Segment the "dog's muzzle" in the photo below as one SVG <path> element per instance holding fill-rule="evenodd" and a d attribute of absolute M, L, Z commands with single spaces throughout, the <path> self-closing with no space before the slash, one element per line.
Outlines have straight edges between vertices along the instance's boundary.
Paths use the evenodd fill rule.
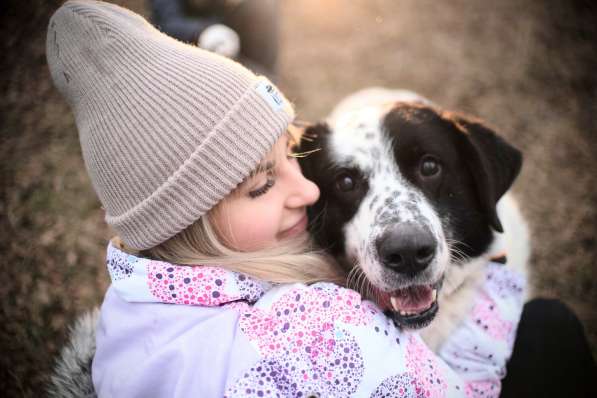
<path fill-rule="evenodd" d="M 429 230 L 416 224 L 408 223 L 401 223 L 394 226 L 379 237 L 375 243 L 380 261 L 385 268 L 399 275 L 401 279 L 414 280 L 430 266 L 436 255 L 437 241 Z M 418 328 L 426 326 L 435 316 L 438 310 L 437 297 L 438 291 L 441 286 L 441 280 L 428 284 L 412 283 L 407 286 L 386 294 L 387 308 L 391 309 L 393 317 L 400 325 L 411 328 Z"/>

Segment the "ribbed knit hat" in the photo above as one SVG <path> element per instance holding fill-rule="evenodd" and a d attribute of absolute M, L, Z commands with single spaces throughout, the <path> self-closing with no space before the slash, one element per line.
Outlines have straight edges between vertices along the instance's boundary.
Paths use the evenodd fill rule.
<path fill-rule="evenodd" d="M 236 62 L 180 42 L 158 31 L 139 15 L 118 6 L 102 2 L 78 0 L 65 2 L 50 19 L 47 40 L 47 58 L 54 83 L 69 103 L 75 116 L 84 159 L 95 190 L 106 212 L 106 220 L 129 246 L 136 249 L 147 249 L 165 241 L 197 220 L 225 197 L 254 170 L 295 117 L 292 107 L 280 92 L 264 77 L 258 77 Z"/>

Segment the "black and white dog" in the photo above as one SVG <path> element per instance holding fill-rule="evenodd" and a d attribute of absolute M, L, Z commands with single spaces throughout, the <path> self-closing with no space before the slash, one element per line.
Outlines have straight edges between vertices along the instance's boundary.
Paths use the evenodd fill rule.
<path fill-rule="evenodd" d="M 327 121 L 307 128 L 300 151 L 313 153 L 301 159 L 304 174 L 321 188 L 321 198 L 310 210 L 311 231 L 318 243 L 333 254 L 349 272 L 349 284 L 389 311 L 401 326 L 414 329 L 426 327 L 421 333 L 432 349 L 437 349 L 470 308 L 477 288 L 482 280 L 485 265 L 493 258 L 508 255 L 508 263 L 525 273 L 529 254 L 528 230 L 516 204 L 507 192 L 518 174 L 522 163 L 521 153 L 502 139 L 480 121 L 458 114 L 438 110 L 426 100 L 411 92 L 398 90 L 368 89 L 352 95 L 338 105 Z"/>

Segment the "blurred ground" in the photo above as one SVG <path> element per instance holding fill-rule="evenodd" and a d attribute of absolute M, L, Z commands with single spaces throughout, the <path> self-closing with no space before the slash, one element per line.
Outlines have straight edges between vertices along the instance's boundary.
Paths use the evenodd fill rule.
<path fill-rule="evenodd" d="M 549 2 L 503 0 L 499 2 L 411 0 L 282 0 L 281 88 L 297 105 L 301 119 L 322 118 L 339 99 L 355 90 L 372 85 L 413 89 L 446 108 L 469 112 L 485 119 L 525 153 L 525 166 L 515 189 L 531 222 L 534 236 L 533 281 L 538 295 L 561 298 L 577 312 L 589 333 L 594 353 L 597 346 L 597 240 L 597 148 L 594 116 L 597 112 L 597 8 L 588 1 Z M 39 396 L 52 360 L 64 340 L 66 327 L 76 314 L 101 302 L 108 280 L 103 263 L 104 248 L 110 233 L 102 222 L 103 215 L 84 171 L 71 112 L 51 85 L 44 54 L 45 30 L 49 16 L 61 1 L 34 1 L 24 7 L 21 2 L 10 0 L 0 5 L 1 60 L 0 145 L 0 267 L 0 389 L 4 396 Z M 143 0 L 117 1 L 147 16 Z"/>

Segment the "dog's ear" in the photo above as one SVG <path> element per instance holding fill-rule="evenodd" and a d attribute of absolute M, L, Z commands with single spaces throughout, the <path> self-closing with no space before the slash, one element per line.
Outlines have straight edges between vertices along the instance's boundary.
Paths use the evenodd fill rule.
<path fill-rule="evenodd" d="M 465 138 L 463 144 L 465 155 L 465 161 L 474 179 L 482 208 L 487 216 L 493 229 L 499 232 L 503 232 L 503 228 L 497 214 L 496 206 L 498 201 L 511 186 L 520 171 L 522 164 L 522 153 L 517 149 L 498 136 L 495 132 L 478 120 L 461 115 L 451 115 L 449 116 L 462 132 Z"/>
<path fill-rule="evenodd" d="M 296 151 L 299 155 L 299 162 L 300 162 L 303 174 L 308 178 L 312 180 L 314 171 L 313 169 L 316 165 L 318 156 L 318 151 L 323 147 L 323 140 L 325 140 L 330 133 L 329 126 L 325 123 L 317 123 L 304 126 L 305 127 Z"/>
<path fill-rule="evenodd" d="M 321 148 L 321 141 L 330 134 L 330 129 L 326 122 L 320 122 L 315 124 L 309 124 L 304 127 L 304 131 L 301 137 L 300 145 L 299 150 L 303 152 L 309 151 Z"/>

